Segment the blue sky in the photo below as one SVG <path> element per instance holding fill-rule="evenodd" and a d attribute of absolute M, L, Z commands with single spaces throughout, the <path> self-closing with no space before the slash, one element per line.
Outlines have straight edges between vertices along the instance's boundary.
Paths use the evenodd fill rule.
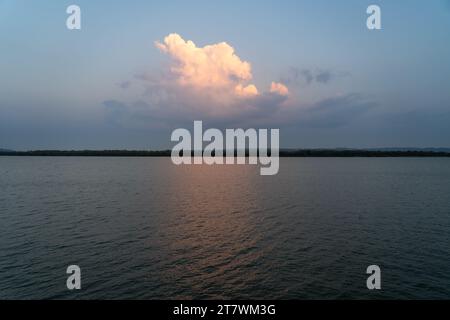
<path fill-rule="evenodd" d="M 181 126 L 191 128 L 193 118 L 202 116 L 192 103 L 215 103 L 170 85 L 165 89 L 173 62 L 170 55 L 155 48 L 155 41 L 163 42 L 167 34 L 176 33 L 200 47 L 226 42 L 240 59 L 251 64 L 252 82 L 262 93 L 273 81 L 286 85 L 290 95 L 285 100 L 267 96 L 244 104 L 253 110 L 259 108 L 257 113 L 235 112 L 224 117 L 204 112 L 206 125 L 231 128 L 255 126 L 280 129 L 282 147 L 450 147 L 450 3 L 444 0 L 422 1 L 162 1 L 43 1 L 37 2 L 0 0 L 0 148 L 27 149 L 59 148 L 64 149 L 105 148 L 154 149 L 171 147 L 170 132 Z M 369 31 L 366 27 L 366 9 L 371 3 L 381 6 L 382 30 Z M 74 3 L 81 7 L 82 29 L 70 31 L 66 27 L 66 7 Z M 161 97 L 168 92 L 183 96 L 168 102 Z M 188 94 L 192 101 L 184 106 Z"/>

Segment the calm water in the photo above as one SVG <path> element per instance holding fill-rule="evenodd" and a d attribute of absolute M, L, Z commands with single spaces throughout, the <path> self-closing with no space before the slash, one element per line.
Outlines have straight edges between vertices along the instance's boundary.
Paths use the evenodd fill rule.
<path fill-rule="evenodd" d="M 173 166 L 169 158 L 108 158 L 0 157 L 0 298 L 81 298 L 190 299 L 227 298 L 293 299 L 316 298 L 450 298 L 450 159 L 436 158 L 296 158 L 282 159 L 278 176 L 260 176 L 258 166 Z M 71 264 L 80 265 L 82 272 L 82 290 L 77 292 L 66 290 L 66 267 Z M 377 263 L 382 269 L 382 291 L 366 290 L 366 267 Z"/>

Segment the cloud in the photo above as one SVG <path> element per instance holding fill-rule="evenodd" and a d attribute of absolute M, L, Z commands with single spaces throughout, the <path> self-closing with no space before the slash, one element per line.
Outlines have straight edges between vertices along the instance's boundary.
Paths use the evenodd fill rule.
<path fill-rule="evenodd" d="M 225 42 L 199 47 L 191 40 L 184 40 L 179 34 L 173 33 L 165 37 L 163 42 L 155 42 L 156 47 L 170 56 L 171 60 L 170 72 L 176 79 L 176 83 L 180 86 L 195 92 L 203 92 L 207 91 L 206 95 L 213 95 L 220 91 L 220 99 L 224 99 L 228 103 L 233 99 L 237 99 L 241 98 L 245 99 L 255 97 L 261 94 L 255 85 L 251 83 L 253 77 L 250 63 L 241 59 L 236 53 L 234 48 Z M 286 95 L 288 91 L 287 87 L 281 84 L 277 84 L 277 89 L 269 90 L 274 94 Z"/>
<path fill-rule="evenodd" d="M 182 119 L 186 120 L 199 119 L 218 121 L 230 121 L 253 117 L 258 118 L 264 115 L 268 116 L 283 106 L 288 99 L 289 90 L 286 85 L 273 81 L 267 91 L 260 91 L 252 81 L 253 76 L 250 63 L 240 58 L 236 53 L 234 48 L 225 42 L 198 47 L 193 41 L 183 39 L 180 35 L 173 33 L 165 37 L 162 42 L 155 42 L 155 46 L 169 57 L 169 65 L 157 72 L 151 72 L 145 71 L 135 74 L 133 81 L 133 93 L 142 85 L 144 89 L 141 99 L 145 100 L 147 108 L 135 108 L 136 102 L 120 102 L 124 99 L 111 98 L 104 102 L 109 117 L 121 118 L 120 123 L 129 123 L 135 119 L 158 119 L 162 122 L 177 122 L 173 119 Z M 119 85 L 125 89 L 130 86 L 130 82 L 125 81 Z M 118 108 L 118 103 L 127 110 L 125 116 L 122 108 Z"/>
<path fill-rule="evenodd" d="M 172 58 L 174 63 L 171 67 L 171 72 L 177 76 L 177 80 L 180 85 L 206 89 L 211 88 L 228 88 L 235 89 L 237 86 L 246 87 L 246 83 L 252 79 L 251 66 L 249 62 L 241 60 L 235 53 L 235 49 L 225 42 L 199 47 L 192 41 L 185 41 L 179 34 L 173 33 L 164 38 L 163 43 L 157 42 L 155 44 L 162 52 L 166 53 Z M 257 94 L 257 91 L 250 89 L 245 92 L 250 93 Z"/>
<path fill-rule="evenodd" d="M 169 57 L 169 64 L 156 72 L 143 71 L 135 75 L 133 81 L 133 90 L 142 86 L 144 90 L 141 96 L 127 102 L 120 98 L 110 99 L 104 102 L 110 123 L 133 127 L 158 126 L 168 127 L 183 124 L 200 119 L 217 126 L 264 126 L 290 124 L 296 123 L 306 127 L 326 127 L 341 126 L 368 110 L 372 103 L 364 100 L 360 95 L 344 95 L 321 100 L 315 104 L 307 105 L 290 92 L 288 86 L 304 81 L 307 85 L 314 82 L 326 84 L 341 74 L 323 69 L 316 70 L 291 68 L 287 77 L 279 82 L 272 81 L 266 90 L 261 91 L 252 83 L 253 77 L 251 64 L 238 56 L 234 48 L 225 42 L 198 47 L 193 41 L 183 39 L 180 35 L 173 33 L 164 38 L 163 42 L 155 42 L 156 47 Z"/>
<path fill-rule="evenodd" d="M 131 81 L 127 80 L 128 81 L 123 81 L 119 83 L 118 84 L 119 87 L 123 89 L 128 89 L 131 85 Z"/>
<path fill-rule="evenodd" d="M 238 84 L 235 88 L 235 92 L 238 96 L 245 97 L 251 97 L 256 96 L 259 94 L 258 90 L 255 85 L 251 84 L 244 87 L 242 84 Z"/>
<path fill-rule="evenodd" d="M 270 91 L 272 93 L 278 94 L 282 96 L 287 96 L 289 92 L 288 88 L 284 85 L 281 83 L 272 82 L 271 84 Z"/>
<path fill-rule="evenodd" d="M 326 70 L 324 71 L 320 71 L 318 74 L 317 73 L 315 78 L 317 82 L 326 84 L 327 83 L 329 82 L 334 75 L 330 71 Z"/>
<path fill-rule="evenodd" d="M 286 73 L 282 76 L 281 81 L 289 85 L 298 85 L 303 80 L 307 85 L 311 84 L 314 79 L 314 77 L 310 69 L 299 69 L 294 67 L 290 67 Z"/>
<path fill-rule="evenodd" d="M 313 76 L 311 71 L 306 69 L 299 71 L 295 70 L 297 69 L 292 69 L 294 77 L 295 80 L 298 80 L 299 75 L 303 76 L 307 84 L 312 84 L 310 83 L 314 80 L 314 76 Z"/>
<path fill-rule="evenodd" d="M 326 84 L 330 83 L 331 81 L 341 77 L 345 77 L 351 75 L 347 72 L 336 72 L 331 70 L 323 69 L 317 69 L 313 70 L 307 68 L 301 69 L 294 67 L 290 67 L 286 73 L 281 77 L 281 82 L 282 82 L 288 85 L 302 85 L 307 86 L 313 84 L 313 83 Z"/>

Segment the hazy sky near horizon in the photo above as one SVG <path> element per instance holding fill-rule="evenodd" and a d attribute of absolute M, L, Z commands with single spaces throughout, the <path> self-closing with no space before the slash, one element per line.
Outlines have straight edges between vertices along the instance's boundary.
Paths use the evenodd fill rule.
<path fill-rule="evenodd" d="M 450 0 L 418 1 L 373 1 L 357 0 L 335 1 L 105 1 L 49 1 L 0 0 L 0 148 L 27 149 L 158 149 L 171 147 L 170 134 L 177 127 L 192 129 L 193 120 L 204 120 L 204 127 L 233 128 L 243 127 L 280 128 L 280 147 L 450 147 Z M 366 9 L 371 3 L 381 6 L 382 31 L 366 29 Z M 66 8 L 73 3 L 81 7 L 81 30 L 68 30 Z"/>

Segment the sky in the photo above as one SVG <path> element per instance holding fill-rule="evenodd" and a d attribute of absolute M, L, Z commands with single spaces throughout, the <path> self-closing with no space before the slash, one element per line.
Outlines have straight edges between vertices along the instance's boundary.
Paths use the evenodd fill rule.
<path fill-rule="evenodd" d="M 178 127 L 192 130 L 193 120 L 202 120 L 204 128 L 279 128 L 281 148 L 307 148 L 450 147 L 450 0 L 413 1 L 349 0 L 343 1 L 252 1 L 102 1 L 50 1 L 0 0 L 0 148 L 21 150 L 42 149 L 171 149 L 170 133 Z M 382 30 L 370 30 L 366 27 L 367 7 L 376 3 L 381 9 Z M 73 3 L 81 7 L 81 30 L 68 30 L 66 8 Z"/>

